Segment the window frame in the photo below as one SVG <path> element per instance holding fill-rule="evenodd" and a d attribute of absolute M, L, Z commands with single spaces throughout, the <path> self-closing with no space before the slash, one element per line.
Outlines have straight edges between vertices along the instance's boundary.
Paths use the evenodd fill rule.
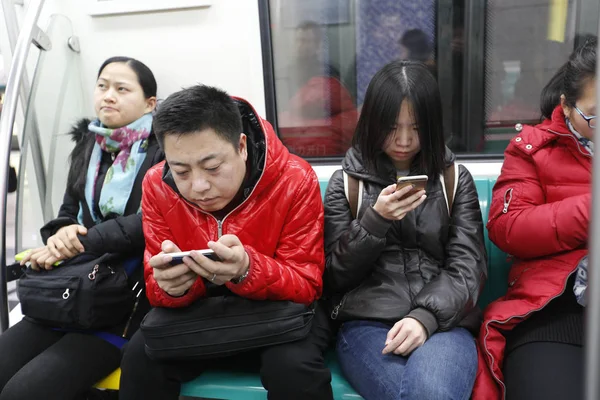
<path fill-rule="evenodd" d="M 452 115 L 445 110 L 450 109 L 454 90 L 461 90 L 463 101 L 459 128 L 461 148 L 474 149 L 480 139 L 492 134 L 494 130 L 504 129 L 506 135 L 519 133 L 512 125 L 518 123 L 526 124 L 533 121 L 507 121 L 497 126 L 487 126 L 485 119 L 485 86 L 487 1 L 475 0 L 464 0 L 464 49 L 464 57 L 462 71 L 462 88 L 455 88 L 452 84 L 453 69 L 447 67 L 452 64 L 453 49 L 447 39 L 442 47 L 440 43 L 441 38 L 451 39 L 453 33 L 456 7 L 453 0 L 438 0 L 435 14 L 437 39 L 435 45 L 435 50 L 438 69 L 438 78 L 444 113 L 444 126 L 447 131 L 452 131 L 453 127 Z M 272 124 L 279 136 L 274 65 L 274 57 L 269 0 L 258 0 L 260 33 L 261 39 L 266 117 Z M 576 33 L 593 30 L 597 31 L 599 21 L 590 19 L 588 11 L 600 9 L 600 5 L 593 0 L 578 0 Z M 457 158 L 473 161 L 495 161 L 503 159 L 503 153 L 475 153 L 455 152 Z M 344 156 L 331 156 L 327 157 L 302 157 L 314 165 L 326 165 L 340 162 Z"/>

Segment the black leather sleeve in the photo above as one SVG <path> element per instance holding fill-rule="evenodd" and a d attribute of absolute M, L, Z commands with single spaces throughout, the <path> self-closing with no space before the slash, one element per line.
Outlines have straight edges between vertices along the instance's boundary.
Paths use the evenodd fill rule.
<path fill-rule="evenodd" d="M 460 166 L 458 185 L 453 207 L 448 241 L 445 250 L 445 263 L 440 274 L 427 284 L 413 300 L 413 306 L 417 313 L 426 310 L 435 315 L 440 330 L 448 330 L 456 326 L 475 306 L 487 276 L 487 256 L 485 248 L 482 217 L 477 192 L 473 178 L 464 166 Z"/>
<path fill-rule="evenodd" d="M 325 283 L 327 290 L 336 293 L 342 293 L 351 289 L 359 284 L 371 271 L 382 250 L 385 248 L 387 231 L 391 225 L 391 221 L 384 219 L 370 206 L 356 220 L 352 216 L 348 201 L 344 193 L 343 174 L 341 170 L 334 173 L 329 182 L 325 197 L 325 250 L 326 258 Z"/>

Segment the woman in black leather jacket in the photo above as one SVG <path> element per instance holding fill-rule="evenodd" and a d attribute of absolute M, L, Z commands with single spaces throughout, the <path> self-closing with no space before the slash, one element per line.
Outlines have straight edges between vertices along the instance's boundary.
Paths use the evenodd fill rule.
<path fill-rule="evenodd" d="M 476 303 L 486 277 L 487 268 L 481 211 L 473 178 L 463 165 L 455 169 L 455 197 L 448 205 L 442 174 L 454 168 L 454 156 L 444 144 L 440 95 L 435 79 L 422 63 L 398 61 L 387 65 L 375 75 L 369 86 L 351 148 L 342 163 L 343 171 L 337 171 L 330 180 L 325 199 L 326 285 L 335 300 L 331 318 L 343 323 L 340 328 L 337 349 L 339 360 L 346 377 L 362 396 L 368 399 L 468 399 L 475 379 L 477 356 L 473 335 L 480 323 Z M 358 208 L 358 217 L 353 217 L 345 188 L 343 173 L 362 182 L 361 204 Z M 428 175 L 426 189 L 406 196 L 412 187 L 396 190 L 396 179 L 409 175 Z"/>

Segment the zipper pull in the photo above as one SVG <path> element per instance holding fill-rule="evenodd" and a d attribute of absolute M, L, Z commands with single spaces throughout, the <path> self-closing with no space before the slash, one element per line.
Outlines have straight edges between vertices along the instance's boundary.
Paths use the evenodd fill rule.
<path fill-rule="evenodd" d="M 107 267 L 110 271 L 111 274 L 115 274 L 115 272 L 111 266 L 107 266 Z"/>
<path fill-rule="evenodd" d="M 69 290 L 68 287 L 62 295 L 62 298 L 65 300 L 67 300 L 70 296 Z"/>
<path fill-rule="evenodd" d="M 335 320 L 338 316 L 340 307 L 341 304 L 337 304 L 339 305 L 336 305 L 331 314 L 331 319 Z"/>
<path fill-rule="evenodd" d="M 221 237 L 223 233 L 222 231 L 222 227 L 223 223 L 222 220 L 218 220 L 217 223 L 218 221 L 218 238 L 222 238 Z"/>
<path fill-rule="evenodd" d="M 508 212 L 508 208 L 512 199 L 512 194 L 513 190 L 514 189 L 510 188 L 505 192 L 504 199 L 504 207 L 502 212 L 505 214 Z"/>
<path fill-rule="evenodd" d="M 92 272 L 88 275 L 89 280 L 93 281 L 94 280 L 95 280 L 97 274 L 99 269 L 99 265 L 97 263 L 93 268 Z"/>

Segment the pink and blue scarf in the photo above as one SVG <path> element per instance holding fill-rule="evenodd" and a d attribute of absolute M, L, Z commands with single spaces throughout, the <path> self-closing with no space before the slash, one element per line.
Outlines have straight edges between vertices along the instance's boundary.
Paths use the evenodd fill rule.
<path fill-rule="evenodd" d="M 110 129 L 103 126 L 97 118 L 88 125 L 89 132 L 95 135 L 96 142 L 92 151 L 87 172 L 85 191 L 85 199 L 94 223 L 100 223 L 104 217 L 111 215 L 121 216 L 124 212 L 137 175 L 146 156 L 148 147 L 148 138 L 151 132 L 152 122 L 152 114 L 148 113 L 126 126 L 114 129 Z M 98 206 L 102 215 L 96 215 L 94 208 L 95 190 L 103 152 L 111 153 L 116 155 L 105 176 L 100 195 Z M 83 203 L 78 214 L 78 222 L 83 225 Z"/>

